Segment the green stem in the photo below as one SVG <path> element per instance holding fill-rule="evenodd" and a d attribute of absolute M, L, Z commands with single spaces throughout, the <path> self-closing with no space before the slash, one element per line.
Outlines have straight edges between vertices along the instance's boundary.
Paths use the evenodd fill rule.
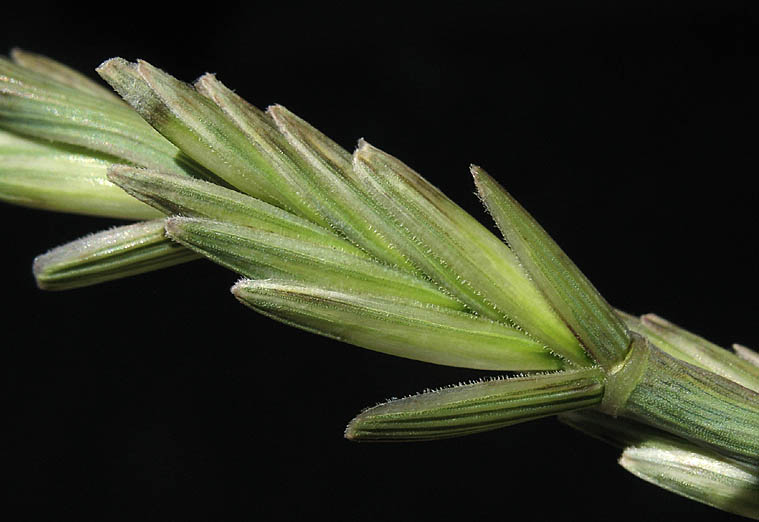
<path fill-rule="evenodd" d="M 759 463 L 759 394 L 723 377 L 670 356 L 636 334 L 626 361 L 608 374 L 604 400 L 600 408 L 608 414 L 637 420 L 690 440 L 700 445 L 710 447 L 723 454 L 754 464 Z"/>

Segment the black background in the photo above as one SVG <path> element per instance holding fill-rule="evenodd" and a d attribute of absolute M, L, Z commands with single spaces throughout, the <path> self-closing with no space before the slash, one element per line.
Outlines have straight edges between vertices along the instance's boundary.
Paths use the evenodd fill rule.
<path fill-rule="evenodd" d="M 349 149 L 360 136 L 404 160 L 489 224 L 474 195 L 467 165 L 478 162 L 498 179 L 529 209 L 613 304 L 632 313 L 656 312 L 726 347 L 735 342 L 757 347 L 756 144 L 759 29 L 755 13 L 741 5 L 715 1 L 701 6 L 675 7 L 588 3 L 515 3 L 487 8 L 465 3 L 446 8 L 360 4 L 308 7 L 188 2 L 158 13 L 156 4 L 125 4 L 123 8 L 30 5 L 27 10 L 3 12 L 0 50 L 17 46 L 51 56 L 87 72 L 108 57 L 143 58 L 187 81 L 209 70 L 257 106 L 282 103 Z M 74 516 L 81 520 L 308 520 L 320 515 L 363 520 L 461 520 L 514 518 L 520 520 L 728 520 L 737 518 L 670 494 L 633 477 L 615 463 L 619 453 L 549 419 L 466 438 L 418 444 L 353 444 L 341 438 L 344 425 L 357 411 L 387 398 L 477 377 L 479 373 L 390 358 L 284 327 L 245 310 L 227 293 L 236 276 L 209 263 L 198 262 L 101 286 L 59 293 L 38 292 L 29 271 L 33 257 L 51 247 L 116 223 L 110 220 L 52 214 L 2 205 L 4 300 L 2 319 L 6 426 L 3 447 L 9 506 L 23 509 L 22 521 Z"/>

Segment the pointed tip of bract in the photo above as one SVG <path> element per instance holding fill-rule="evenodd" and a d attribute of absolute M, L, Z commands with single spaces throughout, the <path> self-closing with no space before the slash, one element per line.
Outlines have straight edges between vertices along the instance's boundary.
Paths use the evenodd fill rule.
<path fill-rule="evenodd" d="M 509 193 L 491 176 L 481 167 L 475 164 L 470 164 L 469 168 L 476 190 L 476 196 L 478 197 L 488 213 L 492 215 L 492 207 L 491 195 L 495 192 L 499 192 L 502 196 L 513 199 Z"/>
<path fill-rule="evenodd" d="M 357 141 L 356 145 L 351 156 L 351 161 L 353 168 L 354 172 L 360 172 L 360 165 L 365 158 L 369 151 L 369 147 L 371 147 L 364 137 L 360 137 Z"/>
<path fill-rule="evenodd" d="M 246 277 L 242 277 L 232 286 L 230 290 L 234 295 L 239 296 L 246 292 L 262 289 L 281 289 L 290 287 L 292 286 L 281 280 L 264 278 L 260 279 L 253 279 Z"/>
<path fill-rule="evenodd" d="M 409 413 L 402 408 L 397 408 L 398 404 L 405 404 L 407 400 L 390 399 L 384 402 L 371 406 L 365 408 L 349 421 L 344 430 L 343 435 L 345 439 L 354 442 L 390 442 L 394 440 L 392 437 L 381 437 L 372 430 L 373 425 L 383 414 L 404 413 Z M 424 394 L 422 393 L 415 396 L 418 397 Z"/>
<path fill-rule="evenodd" d="M 24 62 L 36 60 L 43 60 L 49 62 L 55 62 L 46 56 L 23 49 L 17 46 L 13 46 L 9 51 L 8 55 L 13 62 L 24 67 L 28 66 Z"/>
<path fill-rule="evenodd" d="M 362 137 L 357 140 L 357 143 L 352 156 L 353 166 L 357 165 L 361 161 L 366 161 L 379 150 L 368 142 L 365 138 Z"/>
<path fill-rule="evenodd" d="M 243 299 L 242 294 L 243 296 L 244 291 L 250 284 L 254 282 L 254 281 L 247 278 L 243 277 L 236 282 L 230 289 L 230 291 L 236 299 L 242 301 Z"/>
<path fill-rule="evenodd" d="M 50 263 L 49 256 L 45 254 L 41 254 L 34 258 L 32 265 L 32 273 L 36 284 L 39 289 L 44 290 L 48 289 L 46 274 L 47 267 Z"/>
<path fill-rule="evenodd" d="M 386 408 L 388 404 L 392 405 L 394 400 L 389 400 L 372 406 L 366 407 L 360 411 L 357 415 L 353 417 L 345 427 L 343 435 L 345 439 L 355 442 L 375 441 L 376 439 L 371 436 L 367 437 L 368 432 L 366 428 L 367 421 L 371 421 L 372 417 L 383 411 L 383 408 Z"/>
<path fill-rule="evenodd" d="M 488 212 L 491 212 L 488 202 L 489 201 L 488 194 L 492 192 L 496 186 L 504 195 L 510 197 L 507 191 L 481 167 L 475 164 L 470 164 L 469 168 L 476 190 L 476 194 Z"/>
<path fill-rule="evenodd" d="M 220 82 L 217 78 L 217 74 L 215 73 L 210 72 L 206 72 L 196 79 L 195 83 L 203 81 Z"/>
<path fill-rule="evenodd" d="M 183 221 L 192 218 L 188 218 L 177 216 L 171 216 L 166 219 L 165 229 L 168 235 L 171 231 L 176 231 Z"/>
<path fill-rule="evenodd" d="M 274 103 L 265 107 L 264 114 L 273 121 L 275 126 L 281 130 L 284 127 L 291 128 L 293 124 L 293 120 L 298 121 L 297 117 L 294 114 L 281 104 Z"/>
<path fill-rule="evenodd" d="M 100 76 L 107 80 L 108 73 L 114 69 L 125 68 L 125 67 L 134 68 L 135 64 L 123 58 L 119 57 L 115 57 L 104 60 L 95 70 Z"/>
<path fill-rule="evenodd" d="M 158 77 L 162 76 L 174 78 L 161 69 L 153 65 L 149 62 L 143 59 L 138 58 L 135 62 L 135 66 L 138 73 L 147 81 L 149 81 L 149 78 L 158 76 Z"/>
<path fill-rule="evenodd" d="M 37 287 L 42 290 L 59 290 L 58 279 L 55 272 L 59 272 L 61 266 L 69 264 L 79 256 L 81 252 L 87 248 L 92 243 L 87 243 L 97 234 L 90 234 L 74 241 L 52 248 L 46 252 L 35 257 L 32 264 L 32 271 Z"/>
<path fill-rule="evenodd" d="M 353 418 L 348 424 L 345 429 L 343 434 L 344 438 L 350 441 L 357 442 L 362 440 L 359 434 L 359 431 L 356 426 L 356 418 Z"/>
<path fill-rule="evenodd" d="M 291 130 L 298 129 L 298 133 L 302 133 L 302 127 L 306 126 L 306 123 L 299 117 L 282 104 L 274 103 L 267 106 L 264 112 L 273 120 L 278 127 L 283 128 L 283 127 Z"/>
<path fill-rule="evenodd" d="M 272 279 L 252 279 L 245 277 L 241 277 L 229 290 L 237 300 L 248 306 L 252 306 L 255 300 L 256 294 L 270 290 L 283 290 L 287 285 Z"/>
<path fill-rule="evenodd" d="M 356 150 L 355 148 L 354 154 L 367 155 L 379 150 L 379 149 L 371 144 L 363 137 L 362 137 L 357 140 Z"/>
<path fill-rule="evenodd" d="M 196 79 L 192 84 L 195 90 L 207 98 L 211 100 L 224 111 L 225 98 L 231 93 L 235 92 L 218 80 L 215 73 L 206 72 Z"/>
<path fill-rule="evenodd" d="M 163 226 L 165 236 L 184 246 L 195 250 L 204 255 L 208 254 L 202 244 L 198 245 L 195 241 L 198 229 L 204 229 L 209 226 L 225 225 L 225 223 L 215 221 L 199 217 L 190 217 L 174 215 L 166 218 Z M 234 227 L 235 225 L 228 225 Z"/>
<path fill-rule="evenodd" d="M 220 93 L 235 92 L 221 82 L 217 77 L 215 73 L 206 72 L 196 79 L 193 83 L 194 88 L 203 95 L 212 100 L 218 105 L 220 104 Z"/>
<path fill-rule="evenodd" d="M 248 279 L 246 278 L 241 278 L 230 287 L 230 293 L 231 293 L 236 297 L 238 297 L 240 290 L 241 285 Z"/>
<path fill-rule="evenodd" d="M 487 184 L 496 183 L 494 179 L 482 168 L 475 164 L 470 164 L 469 169 L 476 187 L 480 196 L 483 196 L 483 191 L 487 190 Z"/>
<path fill-rule="evenodd" d="M 135 181 L 139 184 L 144 178 L 147 173 L 151 172 L 149 169 L 122 164 L 113 164 L 108 167 L 106 174 L 106 179 L 132 196 L 142 201 L 147 204 L 151 204 L 150 200 L 142 197 L 140 193 L 134 190 Z"/>
<path fill-rule="evenodd" d="M 14 62 L 18 63 L 19 59 L 19 57 L 32 53 L 30 53 L 24 50 L 17 46 L 14 46 L 10 48 L 8 55 Z"/>
<path fill-rule="evenodd" d="M 278 116 L 291 116 L 292 114 L 287 108 L 280 104 L 275 103 L 267 106 L 265 112 L 273 117 Z"/>
<path fill-rule="evenodd" d="M 753 350 L 745 346 L 736 343 L 732 345 L 733 350 L 737 356 L 755 366 L 759 367 L 759 352 Z"/>
<path fill-rule="evenodd" d="M 90 236 L 53 248 L 46 252 L 35 257 L 32 264 L 32 273 L 39 290 L 52 291 L 63 290 L 76 287 L 76 284 L 72 285 L 62 284 L 62 279 L 59 274 L 61 266 L 69 264 L 70 261 L 81 248 L 82 240 Z"/>
<path fill-rule="evenodd" d="M 128 90 L 125 87 L 135 81 L 134 77 L 138 75 L 135 64 L 121 57 L 113 57 L 102 62 L 94 71 L 105 81 L 123 98 L 130 104 L 130 98 Z"/>
<path fill-rule="evenodd" d="M 113 164 L 108 167 L 106 175 L 107 179 L 111 182 L 117 185 L 121 186 L 120 181 L 136 168 L 128 165 L 120 164 Z"/>
<path fill-rule="evenodd" d="M 128 71 L 132 74 L 136 74 L 144 80 L 152 76 L 163 75 L 169 75 L 159 68 L 154 66 L 149 62 L 143 59 L 138 58 L 134 61 L 130 61 L 120 57 L 115 57 L 106 60 L 96 68 L 96 72 L 104 79 L 110 83 L 109 78 L 113 77 L 114 73 L 121 71 Z"/>
<path fill-rule="evenodd" d="M 674 325 L 669 321 L 653 313 L 647 313 L 640 316 L 640 320 L 645 324 L 650 324 L 658 326 L 673 327 Z"/>
<path fill-rule="evenodd" d="M 221 83 L 216 77 L 215 73 L 206 72 L 196 79 L 193 83 L 196 88 L 202 92 L 204 88 L 205 89 L 211 86 L 214 86 Z"/>
<path fill-rule="evenodd" d="M 183 235 L 184 229 L 186 224 L 196 221 L 199 219 L 179 216 L 172 216 L 165 219 L 164 230 L 166 236 L 178 242 L 182 243 L 181 239 Z"/>

